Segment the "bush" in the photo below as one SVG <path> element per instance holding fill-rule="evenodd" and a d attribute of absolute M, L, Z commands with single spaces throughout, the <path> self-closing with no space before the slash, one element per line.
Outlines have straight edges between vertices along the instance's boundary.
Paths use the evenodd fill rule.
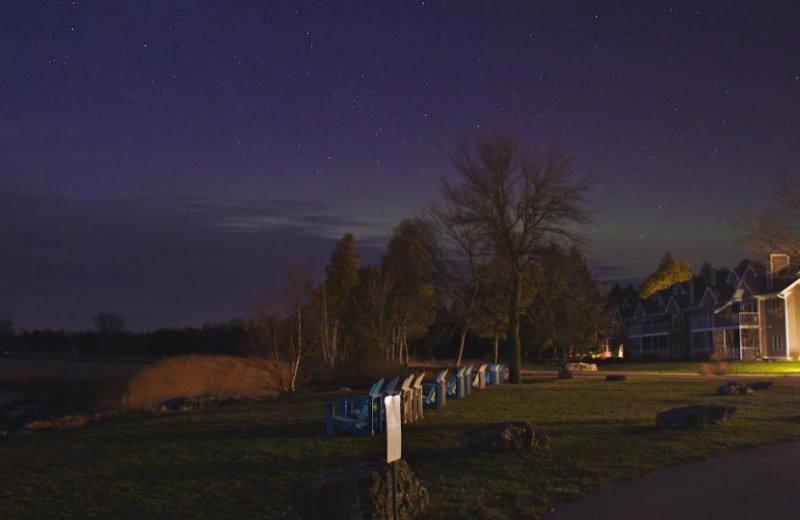
<path fill-rule="evenodd" d="M 719 376 L 728 375 L 730 372 L 730 368 L 727 362 L 718 361 L 713 363 L 705 363 L 701 364 L 699 369 L 699 373 L 703 375 L 715 375 Z"/>

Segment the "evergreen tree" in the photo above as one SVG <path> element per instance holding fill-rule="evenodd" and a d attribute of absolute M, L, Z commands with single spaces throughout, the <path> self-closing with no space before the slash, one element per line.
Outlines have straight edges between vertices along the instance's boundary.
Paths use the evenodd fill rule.
<path fill-rule="evenodd" d="M 353 297 L 358 285 L 359 256 L 356 251 L 356 244 L 353 234 L 347 233 L 337 242 L 326 269 L 326 281 L 318 287 L 314 298 L 317 303 L 319 318 L 318 327 L 322 352 L 324 360 L 332 367 L 338 362 L 343 363 L 346 356 L 348 341 L 348 329 L 352 329 L 352 324 L 348 323 L 348 318 L 352 312 Z"/>
<path fill-rule="evenodd" d="M 408 338 L 424 334 L 435 318 L 438 304 L 436 281 L 439 273 L 436 237 L 433 227 L 429 222 L 419 219 L 402 221 L 395 230 L 393 238 L 389 241 L 387 253 L 383 262 L 383 268 L 387 275 L 393 282 L 390 298 L 391 312 L 393 313 L 392 356 L 407 362 L 409 357 Z"/>

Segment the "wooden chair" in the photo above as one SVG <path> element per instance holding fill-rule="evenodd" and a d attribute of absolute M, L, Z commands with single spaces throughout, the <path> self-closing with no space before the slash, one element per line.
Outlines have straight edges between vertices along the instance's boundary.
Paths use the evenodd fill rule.
<path fill-rule="evenodd" d="M 418 420 L 424 417 L 423 411 L 424 405 L 424 391 L 422 382 L 425 376 L 425 372 L 421 372 L 415 379 L 412 385 L 413 392 L 412 409 L 413 420 Z"/>
<path fill-rule="evenodd" d="M 403 382 L 400 388 L 400 394 L 402 397 L 401 413 L 402 417 L 402 423 L 406 424 L 414 421 L 413 409 L 414 391 L 411 386 L 413 383 L 415 378 L 413 374 L 410 374 Z"/>
<path fill-rule="evenodd" d="M 487 382 L 486 372 L 489 365 L 487 364 L 482 364 L 478 369 L 474 376 L 472 386 L 481 389 L 485 389 Z"/>

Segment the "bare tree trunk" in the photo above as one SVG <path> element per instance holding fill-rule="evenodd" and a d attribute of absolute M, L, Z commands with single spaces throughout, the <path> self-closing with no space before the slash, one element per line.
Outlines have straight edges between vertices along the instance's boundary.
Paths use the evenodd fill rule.
<path fill-rule="evenodd" d="M 499 336 L 496 332 L 494 335 L 494 364 L 497 365 L 499 360 Z"/>
<path fill-rule="evenodd" d="M 338 351 L 339 346 L 338 337 L 338 331 L 339 319 L 335 319 L 333 325 L 332 332 L 330 340 L 331 354 L 331 360 L 330 364 L 331 368 L 334 368 L 337 360 L 340 358 L 340 354 Z"/>
<path fill-rule="evenodd" d="M 407 330 L 405 326 L 404 325 L 403 332 L 403 340 L 402 338 L 405 354 L 405 365 L 408 366 L 410 362 L 410 357 L 409 352 L 408 341 Z"/>
<path fill-rule="evenodd" d="M 521 379 L 521 352 L 520 329 L 519 323 L 520 317 L 521 289 L 522 282 L 521 278 L 521 274 L 516 266 L 512 269 L 513 275 L 513 282 L 510 301 L 508 332 L 509 380 L 510 383 L 519 383 Z"/>
<path fill-rule="evenodd" d="M 456 366 L 460 367 L 461 366 L 465 345 L 465 341 L 467 334 L 466 328 L 464 328 L 461 335 L 460 340 L 460 344 L 457 356 L 456 362 Z"/>

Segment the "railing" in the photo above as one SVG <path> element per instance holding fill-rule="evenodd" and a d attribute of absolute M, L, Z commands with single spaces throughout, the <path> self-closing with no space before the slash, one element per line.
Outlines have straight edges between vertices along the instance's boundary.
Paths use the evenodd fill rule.
<path fill-rule="evenodd" d="M 759 314 L 756 312 L 741 312 L 737 315 L 739 316 L 739 322 L 740 326 L 759 326 Z"/>
<path fill-rule="evenodd" d="M 649 357 L 668 358 L 672 357 L 671 356 L 671 352 L 669 348 L 644 348 L 641 355 Z"/>
<path fill-rule="evenodd" d="M 711 318 L 703 317 L 691 318 L 691 326 L 692 330 L 696 330 L 718 328 L 730 328 L 754 326 L 759 326 L 759 314 L 756 312 L 742 312 L 738 313 L 713 315 Z"/>
<path fill-rule="evenodd" d="M 635 336 L 650 335 L 665 334 L 669 334 L 669 323 L 653 323 L 651 324 L 630 325 L 628 329 L 628 336 Z"/>

